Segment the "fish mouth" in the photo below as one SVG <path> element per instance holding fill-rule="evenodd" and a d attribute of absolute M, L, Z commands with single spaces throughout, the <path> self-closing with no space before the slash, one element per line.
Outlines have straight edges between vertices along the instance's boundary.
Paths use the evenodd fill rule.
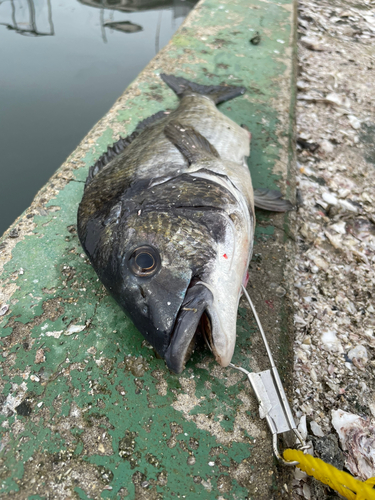
<path fill-rule="evenodd" d="M 167 365 L 170 370 L 177 374 L 182 372 L 195 347 L 196 338 L 199 334 L 203 334 L 210 348 L 215 354 L 215 350 L 213 342 L 211 318 L 208 311 L 213 304 L 214 298 L 212 293 L 202 282 L 195 278 L 191 282 L 177 316 L 170 344 L 165 354 L 165 360 Z"/>

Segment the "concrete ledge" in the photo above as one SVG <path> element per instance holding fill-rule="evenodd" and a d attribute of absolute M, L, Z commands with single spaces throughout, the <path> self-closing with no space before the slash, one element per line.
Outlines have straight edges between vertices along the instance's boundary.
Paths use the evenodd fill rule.
<path fill-rule="evenodd" d="M 0 389 L 0 466 L 2 498 L 23 499 L 59 498 L 206 499 L 259 499 L 282 498 L 284 473 L 273 461 L 270 437 L 264 423 L 259 420 L 257 406 L 246 381 L 240 373 L 218 367 L 206 351 L 196 352 L 181 376 L 172 375 L 145 345 L 143 338 L 106 293 L 83 254 L 76 235 L 76 214 L 88 168 L 117 136 L 130 134 L 140 120 L 162 109 L 176 107 L 177 99 L 158 77 L 159 72 L 173 73 L 206 84 L 232 83 L 248 87 L 245 95 L 221 106 L 221 110 L 237 122 L 247 124 L 253 135 L 250 167 L 255 187 L 279 187 L 290 195 L 293 190 L 293 147 L 295 40 L 295 5 L 293 1 L 231 0 L 202 0 L 166 47 L 150 63 L 34 199 L 31 206 L 0 239 L 0 351 L 2 355 Z M 251 291 L 285 381 L 291 373 L 291 336 L 287 270 L 292 254 L 289 222 L 287 216 L 258 214 L 257 238 L 250 273 Z M 238 313 L 238 339 L 234 361 L 251 370 L 267 368 L 265 354 L 244 301 Z M 257 46 L 249 42 L 257 31 L 262 38 Z"/>

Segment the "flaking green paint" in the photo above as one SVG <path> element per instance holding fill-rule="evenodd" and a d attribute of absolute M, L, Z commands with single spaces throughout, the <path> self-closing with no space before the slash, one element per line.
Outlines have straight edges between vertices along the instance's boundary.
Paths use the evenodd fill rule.
<path fill-rule="evenodd" d="M 1 277 L 2 283 L 14 281 L 18 286 L 12 297 L 9 311 L 0 321 L 0 345 L 7 354 L 3 361 L 1 378 L 3 399 L 17 392 L 23 382 L 28 386 L 21 400 L 28 401 L 33 412 L 28 417 L 15 414 L 0 414 L 0 428 L 6 439 L 4 450 L 0 452 L 0 495 L 5 498 L 45 499 L 43 485 L 49 474 L 48 464 L 63 468 L 61 484 L 67 485 L 70 498 L 121 498 L 119 491 L 128 492 L 127 498 L 140 498 L 135 473 L 148 482 L 146 498 L 159 498 L 216 499 L 220 494 L 225 498 L 258 498 L 254 485 L 235 479 L 236 467 L 248 459 L 252 471 L 254 440 L 244 429 L 241 442 L 223 443 L 207 430 L 201 429 L 172 406 L 185 391 L 184 384 L 194 381 L 196 402 L 188 415 L 204 415 L 227 432 L 233 432 L 235 418 L 242 404 L 239 394 L 250 390 L 245 380 L 226 387 L 226 376 L 212 377 L 215 362 L 205 350 L 196 352 L 181 377 L 171 374 L 143 343 L 143 338 L 105 291 L 82 252 L 75 230 L 77 206 L 81 197 L 88 168 L 117 136 L 114 131 L 121 122 L 124 136 L 132 132 L 139 121 L 162 109 L 175 108 L 178 99 L 156 76 L 152 81 L 142 76 L 130 87 L 139 89 L 129 97 L 125 94 L 122 108 L 84 157 L 85 167 L 74 170 L 74 179 L 45 205 L 47 215 L 34 215 L 35 232 L 17 243 Z M 273 170 L 283 147 L 280 140 L 283 134 L 290 138 L 293 113 L 284 117 L 286 130 L 274 102 L 281 97 L 280 78 L 291 63 L 291 53 L 284 50 L 292 45 L 293 17 L 291 0 L 271 2 L 241 0 L 216 2 L 204 0 L 164 50 L 162 58 L 153 61 L 151 70 L 154 75 L 173 72 L 204 84 L 232 83 L 247 86 L 247 95 L 221 105 L 220 109 L 237 122 L 246 124 L 252 132 L 250 167 L 254 185 L 260 187 L 274 187 L 278 178 Z M 238 338 L 234 361 L 248 369 L 254 328 L 249 324 L 247 310 L 240 307 L 238 321 Z M 71 471 L 86 470 L 92 486 L 66 481 Z M 119 447 L 127 435 L 134 436 L 134 446 L 124 458 L 119 455 Z M 263 225 L 257 229 L 257 237 L 272 236 L 275 230 L 259 215 Z M 218 487 L 218 478 L 226 475 L 231 486 L 230 491 L 223 493 Z M 136 376 L 127 355 L 142 361 L 140 375 Z M 86 325 L 84 330 L 76 334 L 65 335 L 70 324 Z M 256 30 L 261 33 L 261 43 L 255 47 L 249 41 Z M 45 361 L 36 365 L 35 358 L 38 349 L 44 349 Z M 28 470 L 33 471 L 39 490 L 28 482 Z M 169 389 L 164 396 L 158 385 L 163 380 Z M 9 343 L 10 335 L 18 331 L 17 342 Z M 47 332 L 63 332 L 58 338 L 47 336 Z M 196 463 L 188 465 L 187 460 L 194 453 Z M 167 474 L 167 484 L 160 478 L 159 473 Z M 191 438 L 200 444 L 197 450 L 191 444 Z M 174 435 L 173 421 L 180 427 Z M 35 460 L 42 464 L 34 472 Z M 248 410 L 247 417 L 257 420 Z"/>

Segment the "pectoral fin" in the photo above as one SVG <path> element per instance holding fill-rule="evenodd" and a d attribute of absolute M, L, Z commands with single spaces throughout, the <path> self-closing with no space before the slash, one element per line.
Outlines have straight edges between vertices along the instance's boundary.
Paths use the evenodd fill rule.
<path fill-rule="evenodd" d="M 281 192 L 277 190 L 261 189 L 254 189 L 254 205 L 258 208 L 265 210 L 279 212 L 283 212 L 290 211 L 294 209 L 294 207 L 290 201 L 282 198 Z"/>
<path fill-rule="evenodd" d="M 192 127 L 186 126 L 178 122 L 175 121 L 171 122 L 165 127 L 164 132 L 166 136 L 178 149 L 181 153 L 188 161 L 190 166 L 193 163 L 208 157 L 214 157 L 219 158 L 219 155 L 215 148 L 208 140 Z"/>

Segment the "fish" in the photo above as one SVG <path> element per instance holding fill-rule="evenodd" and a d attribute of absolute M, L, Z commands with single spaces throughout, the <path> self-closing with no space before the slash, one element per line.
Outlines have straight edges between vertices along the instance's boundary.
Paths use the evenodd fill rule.
<path fill-rule="evenodd" d="M 250 151 L 251 134 L 245 125 L 240 126 L 220 111 L 216 105 L 242 95 L 246 88 L 237 86 L 206 86 L 172 75 L 160 74 L 161 78 L 179 97 L 179 105 L 170 112 L 161 111 L 141 122 L 130 136 L 120 139 L 90 167 L 82 199 L 78 207 L 77 222 L 78 235 L 82 246 L 102 283 L 173 373 L 181 373 L 201 336 L 209 346 L 217 362 L 224 367 L 230 363 L 235 348 L 237 311 L 242 287 L 247 281 L 247 272 L 252 252 L 255 226 L 255 206 L 268 210 L 283 211 L 292 209 L 291 203 L 274 190 L 254 190 L 247 161 Z"/>

